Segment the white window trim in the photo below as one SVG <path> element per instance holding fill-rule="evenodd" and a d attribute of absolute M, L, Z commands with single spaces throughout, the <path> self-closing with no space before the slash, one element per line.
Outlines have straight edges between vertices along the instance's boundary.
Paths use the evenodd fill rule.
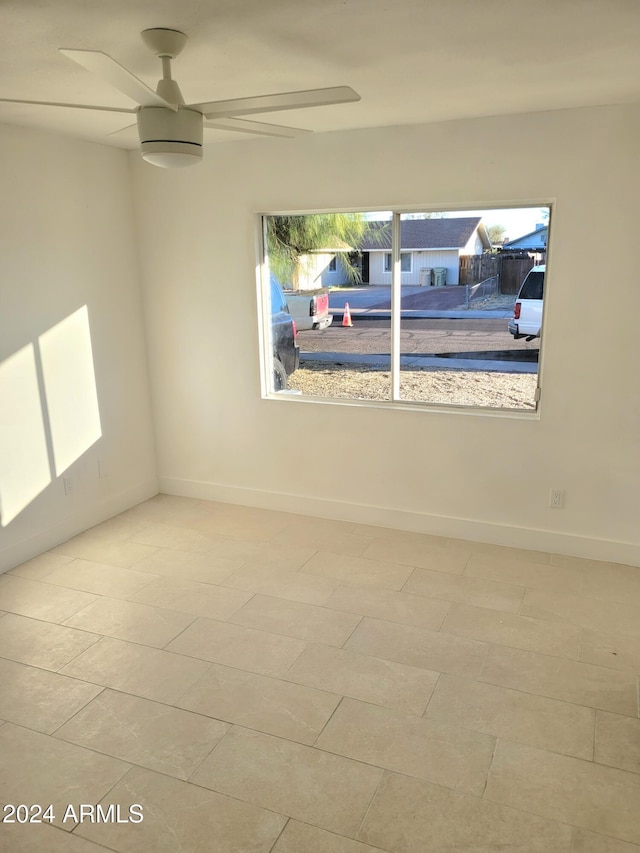
<path fill-rule="evenodd" d="M 400 258 L 409 256 L 409 269 L 402 269 L 401 272 L 405 274 L 411 274 L 413 271 L 413 250 L 404 250 L 400 252 Z M 392 273 L 393 267 L 393 263 L 392 252 L 385 252 L 384 259 L 384 265 L 383 270 L 385 274 Z M 387 258 L 389 261 L 389 265 L 387 269 Z"/>
<path fill-rule="evenodd" d="M 257 222 L 256 236 L 259 261 L 256 267 L 256 283 L 259 319 L 259 340 L 262 399 L 285 401 L 294 405 L 323 405 L 429 413 L 520 420 L 541 420 L 541 382 L 544 358 L 544 343 L 541 339 L 537 376 L 536 405 L 534 410 L 442 403 L 434 403 L 400 399 L 399 389 L 400 375 L 401 283 L 400 254 L 413 254 L 413 250 L 400 251 L 401 216 L 406 213 L 429 211 L 425 206 L 406 208 L 396 208 L 392 214 L 392 242 L 397 258 L 391 269 L 392 338 L 391 345 L 392 400 L 378 400 L 308 396 L 296 393 L 276 392 L 270 389 L 271 374 L 270 359 L 266 358 L 265 338 L 270 341 L 270 326 L 268 319 L 270 308 L 268 295 L 263 283 L 268 280 L 269 272 L 266 244 L 266 216 L 286 215 L 289 211 L 266 211 L 254 214 Z M 477 203 L 470 206 L 474 209 L 496 209 L 538 207 L 548 207 L 550 215 L 548 227 L 553 217 L 555 199 L 532 199 L 513 204 Z M 466 208 L 459 205 L 447 206 L 438 206 L 437 211 L 456 211 Z M 332 212 L 361 212 L 362 208 L 339 208 Z M 548 303 L 544 302 L 542 324 L 544 329 Z M 314 214 L 316 209 L 305 211 L 292 211 L 296 214 Z M 381 205 L 380 210 L 390 209 L 390 205 Z M 549 262 L 549 249 L 547 240 L 547 265 Z"/>

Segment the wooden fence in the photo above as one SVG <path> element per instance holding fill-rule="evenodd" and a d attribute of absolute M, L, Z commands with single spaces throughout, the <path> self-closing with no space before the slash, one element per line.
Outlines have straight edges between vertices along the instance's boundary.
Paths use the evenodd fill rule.
<path fill-rule="evenodd" d="M 459 285 L 475 284 L 491 277 L 498 273 L 498 256 L 490 254 L 484 254 L 480 255 L 469 255 L 460 257 L 459 281 Z"/>
<path fill-rule="evenodd" d="M 529 270 L 536 264 L 545 263 L 545 253 L 536 253 L 535 255 L 515 254 L 480 255 L 464 256 L 460 257 L 460 277 L 459 281 L 461 285 L 474 285 L 494 276 L 499 278 L 498 292 L 504 294 L 517 294 L 524 278 Z"/>

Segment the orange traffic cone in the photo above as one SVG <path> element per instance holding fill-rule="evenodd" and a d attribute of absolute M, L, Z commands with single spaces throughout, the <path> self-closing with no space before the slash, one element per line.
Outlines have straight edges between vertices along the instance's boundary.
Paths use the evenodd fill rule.
<path fill-rule="evenodd" d="M 352 327 L 353 324 L 350 312 L 349 303 L 345 303 L 342 324 L 343 327 Z"/>

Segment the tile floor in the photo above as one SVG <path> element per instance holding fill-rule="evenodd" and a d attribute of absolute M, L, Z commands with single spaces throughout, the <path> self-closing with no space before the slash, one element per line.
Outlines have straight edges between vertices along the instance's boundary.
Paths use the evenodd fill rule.
<path fill-rule="evenodd" d="M 640 853 L 640 725 L 638 699 L 640 664 L 640 569 L 176 497 L 158 496 L 0 576 L 0 804 L 52 805 L 51 822 L 0 824 L 1 851 L 180 853 L 464 853 Z M 94 821 L 88 808 L 80 821 L 79 806 L 99 804 L 108 820 Z M 128 821 L 133 804 L 142 805 L 143 822 Z"/>

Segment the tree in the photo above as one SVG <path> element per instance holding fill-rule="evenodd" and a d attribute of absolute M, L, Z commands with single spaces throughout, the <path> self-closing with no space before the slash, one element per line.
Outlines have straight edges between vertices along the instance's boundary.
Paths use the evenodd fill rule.
<path fill-rule="evenodd" d="M 493 245 L 501 244 L 504 239 L 504 235 L 507 230 L 505 226 L 496 223 L 486 227 L 487 234 L 490 240 Z"/>
<path fill-rule="evenodd" d="M 284 282 L 291 281 L 295 289 L 304 270 L 305 258 L 323 250 L 336 252 L 336 256 L 350 283 L 359 283 L 361 279 L 361 271 L 357 263 L 357 249 L 369 224 L 361 213 L 336 213 L 329 214 L 287 215 L 267 217 L 266 234 L 270 268 L 275 275 Z"/>

